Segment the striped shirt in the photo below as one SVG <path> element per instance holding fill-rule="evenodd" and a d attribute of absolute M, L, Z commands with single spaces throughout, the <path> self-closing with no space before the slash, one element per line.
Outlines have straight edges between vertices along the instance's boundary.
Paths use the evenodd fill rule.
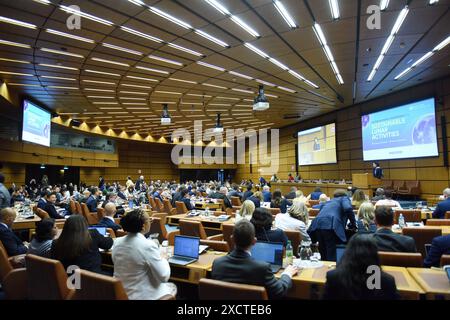
<path fill-rule="evenodd" d="M 28 251 L 28 253 L 36 255 L 43 257 L 50 258 L 52 242 L 52 240 L 46 240 L 42 242 L 40 242 L 35 239 L 33 239 L 30 244 Z"/>

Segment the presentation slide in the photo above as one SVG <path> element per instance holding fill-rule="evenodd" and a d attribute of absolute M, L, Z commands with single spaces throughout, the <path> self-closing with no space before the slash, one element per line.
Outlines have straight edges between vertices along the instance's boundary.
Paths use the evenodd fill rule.
<path fill-rule="evenodd" d="M 337 163 L 336 149 L 336 145 L 335 122 L 327 125 L 314 128 L 298 132 L 298 161 L 300 166 L 305 165 L 326 164 Z"/>
<path fill-rule="evenodd" d="M 435 116 L 435 103 L 434 98 L 429 98 L 382 111 L 362 116 L 362 125 L 363 157 L 365 161 L 376 160 L 411 158 L 438 156 L 438 151 Z"/>
<path fill-rule="evenodd" d="M 50 112 L 46 111 L 27 100 L 24 100 L 23 105 L 23 117 L 22 136 L 22 140 L 42 145 L 49 147 L 50 145 L 51 116 Z"/>

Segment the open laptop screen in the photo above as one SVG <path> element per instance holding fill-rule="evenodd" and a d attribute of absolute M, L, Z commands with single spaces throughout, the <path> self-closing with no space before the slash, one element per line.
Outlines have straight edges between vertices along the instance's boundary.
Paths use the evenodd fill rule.
<path fill-rule="evenodd" d="M 198 237 L 178 236 L 175 236 L 174 247 L 174 255 L 188 257 L 198 259 L 199 254 L 199 250 L 200 240 Z"/>
<path fill-rule="evenodd" d="M 282 265 L 283 251 L 283 243 L 278 243 L 258 241 L 251 249 L 251 254 L 254 259 L 260 261 L 264 261 L 276 265 Z"/>
<path fill-rule="evenodd" d="M 104 227 L 89 227 L 89 229 L 96 229 L 102 236 L 106 236 L 106 229 L 108 228 Z"/>

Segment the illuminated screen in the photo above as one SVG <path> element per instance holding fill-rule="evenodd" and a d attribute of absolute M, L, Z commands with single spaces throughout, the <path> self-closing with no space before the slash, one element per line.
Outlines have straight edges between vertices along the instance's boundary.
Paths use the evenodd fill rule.
<path fill-rule="evenodd" d="M 438 151 L 435 114 L 435 105 L 434 98 L 430 98 L 362 116 L 362 125 L 363 157 L 365 161 L 375 160 L 394 159 L 426 157 L 433 156 L 438 156 Z"/>
<path fill-rule="evenodd" d="M 300 166 L 305 165 L 326 164 L 335 163 L 337 162 L 336 151 L 336 145 L 335 122 L 327 125 L 314 128 L 298 132 L 298 161 Z"/>
<path fill-rule="evenodd" d="M 46 111 L 27 100 L 24 100 L 23 105 L 23 117 L 22 136 L 22 140 L 42 145 L 49 147 L 50 145 L 51 116 L 50 112 Z"/>

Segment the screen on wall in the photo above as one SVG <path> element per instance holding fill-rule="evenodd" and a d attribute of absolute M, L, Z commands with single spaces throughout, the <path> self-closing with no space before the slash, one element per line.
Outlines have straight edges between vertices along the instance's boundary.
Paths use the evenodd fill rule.
<path fill-rule="evenodd" d="M 336 144 L 335 123 L 331 123 L 326 125 L 298 132 L 297 134 L 298 138 L 298 161 L 300 166 L 305 165 L 326 164 L 335 163 L 337 162 L 336 151 Z"/>
<path fill-rule="evenodd" d="M 435 112 L 435 102 L 434 98 L 430 98 L 362 116 L 362 125 L 363 157 L 365 161 L 373 160 L 396 159 L 438 156 L 438 151 L 436 127 Z"/>
<path fill-rule="evenodd" d="M 24 100 L 23 105 L 23 115 L 22 136 L 22 140 L 42 145 L 49 147 L 50 145 L 51 116 L 51 113 L 39 107 L 33 103 L 27 100 Z"/>

